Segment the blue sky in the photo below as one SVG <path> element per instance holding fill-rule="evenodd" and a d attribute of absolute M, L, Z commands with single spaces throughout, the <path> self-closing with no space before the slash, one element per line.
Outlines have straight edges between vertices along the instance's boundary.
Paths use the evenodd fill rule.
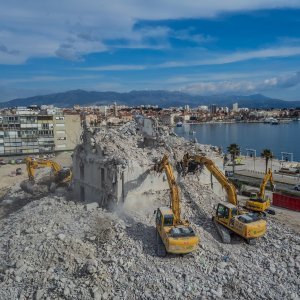
<path fill-rule="evenodd" d="M 171 0 L 116 0 L 112 1 L 94 0 L 67 0 L 61 1 L 12 0 L 1 3 L 0 18 L 0 101 L 33 95 L 77 89 L 105 91 L 125 91 L 147 89 L 178 90 L 198 95 L 227 94 L 248 94 L 261 93 L 268 96 L 290 100 L 300 100 L 300 1 L 292 0 L 258 0 L 246 1 L 234 0 L 220 1 L 212 0 L 208 2 L 192 0 L 179 1 Z"/>

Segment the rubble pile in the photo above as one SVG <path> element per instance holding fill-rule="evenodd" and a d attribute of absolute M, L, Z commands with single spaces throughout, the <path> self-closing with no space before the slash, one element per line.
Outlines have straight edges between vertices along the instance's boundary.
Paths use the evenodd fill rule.
<path fill-rule="evenodd" d="M 158 200 L 145 211 L 106 212 L 93 203 L 84 205 L 68 201 L 61 197 L 44 198 L 30 203 L 18 212 L 1 221 L 0 246 L 0 299 L 168 299 L 171 294 L 174 299 L 218 298 L 233 299 L 297 299 L 299 283 L 300 259 L 299 251 L 300 237 L 289 229 L 270 220 L 268 233 L 254 248 L 238 238 L 230 245 L 221 244 L 219 238 L 202 205 L 213 194 L 209 191 L 203 192 L 202 199 L 196 197 L 190 198 L 186 191 L 193 192 L 183 180 L 184 215 L 188 217 L 201 238 L 200 248 L 196 252 L 183 256 L 171 255 L 165 258 L 157 257 L 155 249 L 155 234 L 153 208 L 168 202 L 168 192 L 158 194 Z M 199 205 L 198 210 L 193 207 Z"/>
<path fill-rule="evenodd" d="M 240 237 L 234 237 L 231 244 L 222 244 L 211 220 L 215 204 L 224 199 L 216 196 L 210 186 L 201 184 L 196 176 L 179 177 L 178 181 L 181 191 L 183 218 L 188 219 L 200 238 L 200 245 L 198 251 L 185 255 L 169 255 L 163 259 L 156 254 L 155 219 L 153 212 L 159 206 L 169 205 L 169 189 L 154 192 L 151 188 L 136 200 L 146 201 L 148 205 L 126 206 L 126 202 L 113 211 L 104 210 L 95 203 L 86 204 L 58 195 L 52 195 L 30 202 L 21 209 L 0 220 L 0 299 L 171 299 L 298 299 L 300 282 L 300 234 L 270 217 L 268 221 L 268 230 L 266 235 L 258 240 L 255 246 L 246 244 Z M 113 158 L 149 163 L 161 159 L 163 154 L 167 152 L 172 158 L 180 159 L 186 151 L 200 151 L 216 158 L 217 153 L 212 153 L 209 146 L 200 145 L 180 139 L 166 130 L 162 132 L 159 144 L 156 148 L 138 147 L 142 137 L 137 134 L 135 123 L 129 123 L 120 128 L 101 131 L 95 135 L 96 142 Z M 23 192 L 16 185 L 10 192 L 10 197 L 24 196 Z"/>
<path fill-rule="evenodd" d="M 201 145 L 185 139 L 178 136 L 167 127 L 159 127 L 156 133 L 156 147 L 145 147 L 143 143 L 143 136 L 139 133 L 136 122 L 132 121 L 125 124 L 121 127 L 116 129 L 112 128 L 103 129 L 96 133 L 94 137 L 97 144 L 102 148 L 104 153 L 113 159 L 126 161 L 133 160 L 137 162 L 141 165 L 149 165 L 162 158 L 163 154 L 168 154 L 170 158 L 177 161 L 181 160 L 184 154 L 188 151 L 192 153 L 196 152 L 205 154 L 209 156 L 216 154 L 216 148 L 208 145 Z"/>

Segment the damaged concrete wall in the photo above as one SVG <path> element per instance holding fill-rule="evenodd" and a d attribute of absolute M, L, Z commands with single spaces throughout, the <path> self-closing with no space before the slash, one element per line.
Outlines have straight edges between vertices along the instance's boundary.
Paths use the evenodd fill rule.
<path fill-rule="evenodd" d="M 160 174 L 152 170 L 153 165 L 141 166 L 136 162 L 130 162 L 130 164 L 124 171 L 124 184 L 123 188 L 124 196 L 124 201 L 129 205 L 139 205 L 140 202 L 149 200 L 146 194 L 160 191 L 169 189 L 168 183 L 166 177 L 164 173 Z"/>
<path fill-rule="evenodd" d="M 108 163 L 106 159 L 98 153 L 91 153 L 89 149 L 81 145 L 81 149 L 78 149 L 74 155 L 73 160 L 73 173 L 74 193 L 77 199 L 84 202 L 97 202 L 105 208 L 110 200 L 112 202 L 117 202 L 118 196 L 118 185 L 120 182 L 120 174 L 118 165 L 114 164 L 111 162 Z"/>
<path fill-rule="evenodd" d="M 74 184 L 74 192 L 76 196 L 80 201 L 89 202 L 98 202 L 101 206 L 106 207 L 112 204 L 115 204 L 123 202 L 128 198 L 138 197 L 145 192 L 151 190 L 156 191 L 168 189 L 168 185 L 164 175 L 155 173 L 156 172 L 149 170 L 154 166 L 140 166 L 135 162 L 130 163 L 128 166 L 123 166 L 112 160 L 105 158 L 106 157 L 99 158 L 97 153 L 86 153 L 83 149 L 83 153 L 79 151 L 74 155 L 73 162 L 73 168 L 74 176 L 73 180 Z"/>
<path fill-rule="evenodd" d="M 151 170 L 154 164 L 146 164 L 142 165 L 133 160 L 122 161 L 110 156 L 111 153 L 106 153 L 106 149 L 105 144 L 101 145 L 93 143 L 93 138 L 91 134 L 87 133 L 88 136 L 83 137 L 83 143 L 78 146 L 75 151 L 73 157 L 73 186 L 74 196 L 79 200 L 85 202 L 97 202 L 103 207 L 108 207 L 119 203 L 123 203 L 128 198 L 134 199 L 135 197 L 139 197 L 145 192 L 151 190 L 156 191 L 168 189 L 168 185 L 164 175 L 160 175 Z"/>
<path fill-rule="evenodd" d="M 98 202 L 102 207 L 106 207 L 130 201 L 131 204 L 149 200 L 148 195 L 161 191 L 167 191 L 169 189 L 165 174 L 157 174 L 151 170 L 156 162 L 162 159 L 164 154 L 169 155 L 172 165 L 175 166 L 175 162 L 179 162 L 185 152 L 201 151 L 200 145 L 186 141 L 154 124 L 152 119 L 148 122 L 143 130 L 137 128 L 144 124 L 144 119 L 142 123 L 130 122 L 119 128 L 104 128 L 94 134 L 86 129 L 82 137 L 82 142 L 76 149 L 73 156 L 73 168 L 74 196 L 78 199 L 85 202 Z M 211 186 L 212 179 L 214 192 L 225 199 L 225 193 L 220 184 L 214 179 L 205 167 L 201 173 L 197 173 L 198 179 L 202 185 Z M 157 144 L 149 146 L 145 141 L 145 136 L 149 135 L 143 132 L 150 126 L 157 138 L 153 139 Z M 222 159 L 215 159 L 216 164 L 222 169 Z"/>

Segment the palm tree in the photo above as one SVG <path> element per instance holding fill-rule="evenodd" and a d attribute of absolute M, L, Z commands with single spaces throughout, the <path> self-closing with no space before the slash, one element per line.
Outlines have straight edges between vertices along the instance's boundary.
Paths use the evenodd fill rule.
<path fill-rule="evenodd" d="M 264 149 L 261 154 L 261 157 L 265 158 L 265 173 L 267 173 L 268 168 L 268 164 L 269 160 L 273 158 L 273 154 L 270 149 Z"/>
<path fill-rule="evenodd" d="M 235 166 L 235 161 L 236 157 L 240 154 L 240 147 L 236 144 L 230 144 L 227 148 L 227 150 L 230 154 L 231 155 L 232 167 L 233 169 L 232 170 L 234 174 Z"/>

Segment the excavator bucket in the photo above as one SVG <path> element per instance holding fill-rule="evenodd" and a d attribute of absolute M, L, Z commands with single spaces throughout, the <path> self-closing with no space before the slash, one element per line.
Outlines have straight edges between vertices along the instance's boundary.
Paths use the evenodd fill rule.
<path fill-rule="evenodd" d="M 20 186 L 22 190 L 26 192 L 27 193 L 34 194 L 34 182 L 32 181 L 26 180 L 22 182 L 21 182 Z"/>
<path fill-rule="evenodd" d="M 24 180 L 26 181 L 21 182 L 20 186 L 23 191 L 30 194 L 35 195 L 39 195 L 48 193 L 48 187 L 44 185 L 39 185 L 34 182 L 35 181 L 28 180 Z"/>

